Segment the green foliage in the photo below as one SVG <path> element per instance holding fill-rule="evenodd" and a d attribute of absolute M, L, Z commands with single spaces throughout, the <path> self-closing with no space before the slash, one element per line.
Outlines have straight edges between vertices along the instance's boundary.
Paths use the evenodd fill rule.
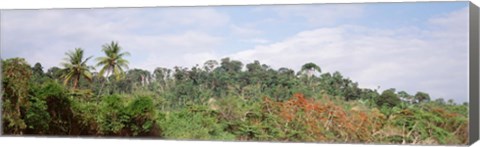
<path fill-rule="evenodd" d="M 40 84 L 46 82 L 48 80 L 50 80 L 47 76 L 45 72 L 44 74 L 43 67 L 40 63 L 37 62 L 32 68 L 32 75 L 30 79 L 31 79 L 31 83 Z"/>
<path fill-rule="evenodd" d="M 100 134 L 104 134 L 108 135 L 119 134 L 121 130 L 125 127 L 125 122 L 127 122 L 129 118 L 128 117 L 125 113 L 125 108 L 123 100 L 120 96 L 116 95 L 111 95 L 107 96 L 104 96 L 101 101 L 100 104 L 98 119 L 97 119 L 99 126 Z"/>
<path fill-rule="evenodd" d="M 97 123 L 99 124 L 99 128 L 100 134 L 110 135 L 131 136 L 143 136 L 151 133 L 153 128 L 155 128 L 156 113 L 154 107 L 153 101 L 151 97 L 143 96 L 136 97 L 130 102 L 125 102 L 125 97 L 121 97 L 117 95 L 104 96 L 100 105 L 100 114 L 97 119 Z"/>
<path fill-rule="evenodd" d="M 57 82 L 53 81 L 49 81 L 42 86 L 42 90 L 38 91 L 38 97 L 45 100 L 47 105 L 47 110 L 52 120 L 49 123 L 49 133 L 61 135 L 67 135 L 71 128 L 72 121 L 71 120 L 73 116 L 71 108 L 72 99 L 68 95 L 68 90 L 62 85 Z"/>
<path fill-rule="evenodd" d="M 128 122 L 127 123 L 127 127 L 132 131 L 132 135 L 136 136 L 140 134 L 145 134 L 149 132 L 154 127 L 155 123 L 155 118 L 156 114 L 154 110 L 154 106 L 152 98 L 147 96 L 141 96 L 136 98 L 131 102 L 129 103 L 125 110 L 126 110 L 126 115 L 130 118 Z"/>
<path fill-rule="evenodd" d="M 51 68 L 47 70 L 46 75 L 48 78 L 56 80 L 60 80 L 61 77 L 63 73 L 63 70 L 58 67 L 51 67 Z"/>
<path fill-rule="evenodd" d="M 302 66 L 301 69 L 302 72 L 306 72 L 309 78 L 310 77 L 312 76 L 314 71 L 321 72 L 321 68 L 315 64 L 310 62 L 311 63 L 307 63 Z"/>
<path fill-rule="evenodd" d="M 96 59 L 98 63 L 97 64 L 98 67 L 101 67 L 99 74 L 103 76 L 106 72 L 107 77 L 111 75 L 114 75 L 116 80 L 120 80 L 125 75 L 123 70 L 128 68 L 128 64 L 129 64 L 128 60 L 126 60 L 123 58 L 130 55 L 130 53 L 128 52 L 121 52 L 122 48 L 118 45 L 118 42 L 116 42 L 112 41 L 110 44 L 106 44 L 102 46 L 102 50 L 105 54 L 107 56 L 103 57 L 99 57 Z"/>
<path fill-rule="evenodd" d="M 21 134 L 27 126 L 22 118 L 25 114 L 25 109 L 27 109 L 29 105 L 28 100 L 28 88 L 30 79 L 32 72 L 30 66 L 24 59 L 20 58 L 13 58 L 2 61 L 2 123 L 3 133 Z"/>
<path fill-rule="evenodd" d="M 379 106 L 395 107 L 401 103 L 401 101 L 398 97 L 394 92 L 395 91 L 390 90 L 387 90 L 383 91 L 381 95 L 380 95 L 376 101 L 376 104 Z"/>
<path fill-rule="evenodd" d="M 259 123 L 258 119 L 262 117 L 262 107 L 260 101 L 254 100 L 247 101 L 235 96 L 230 96 L 225 98 L 220 99 L 212 106 L 219 114 L 219 120 L 221 124 L 225 125 L 227 131 L 232 133 L 242 140 L 260 140 L 270 138 L 267 134 L 263 129 L 265 126 Z"/>
<path fill-rule="evenodd" d="M 62 63 L 62 64 L 64 68 L 62 73 L 63 73 L 62 77 L 64 80 L 64 84 L 67 85 L 72 79 L 73 81 L 73 89 L 77 88 L 79 82 L 82 76 L 83 77 L 91 82 L 92 78 L 92 75 L 90 71 L 93 67 L 85 65 L 92 56 L 88 57 L 84 60 L 83 57 L 83 53 L 84 53 L 83 49 L 79 48 L 76 48 L 73 52 L 71 51 L 66 53 L 67 57 L 67 58 L 63 59 L 66 61 Z"/>
<path fill-rule="evenodd" d="M 45 99 L 42 98 L 32 97 L 29 100 L 31 105 L 29 109 L 27 111 L 25 115 L 25 122 L 28 126 L 27 127 L 27 131 L 28 133 L 37 134 L 46 134 L 49 130 L 49 124 L 51 120 L 50 114 L 47 112 L 48 106 Z"/>
<path fill-rule="evenodd" d="M 74 99 L 72 105 L 73 116 L 75 120 L 75 126 L 72 132 L 70 133 L 73 135 L 96 135 L 100 133 L 99 128 L 98 120 L 99 116 L 99 106 L 97 103 L 83 100 L 81 99 Z"/>
<path fill-rule="evenodd" d="M 415 95 L 415 100 L 416 98 L 417 102 L 421 103 L 419 102 L 425 102 L 430 101 L 430 97 L 429 94 L 428 94 L 424 92 L 417 92 Z"/>
<path fill-rule="evenodd" d="M 269 141 L 378 143 L 431 144 L 466 144 L 468 137 L 468 104 L 457 105 L 451 100 L 438 99 L 431 102 L 428 93 L 422 92 L 411 95 L 404 91 L 397 92 L 393 87 L 380 93 L 375 89 L 358 88 L 358 83 L 344 76 L 339 71 L 313 76 L 315 71 L 320 72 L 320 67 L 312 63 L 305 64 L 302 68 L 303 75 L 295 75 L 295 71 L 287 68 L 274 69 L 257 61 L 245 64 L 245 70 L 242 62 L 225 58 L 219 61 L 211 60 L 204 63 L 203 67 L 196 66 L 192 67 L 156 68 L 151 74 L 148 70 L 136 69 L 126 70 L 128 61 L 122 58 L 129 54 L 123 53 L 116 42 L 102 46 L 106 57 L 97 58 L 103 71 L 99 73 L 92 73 L 92 83 L 88 82 L 88 77 L 77 77 L 78 89 L 69 89 L 60 83 L 64 80 L 59 77 L 68 73 L 54 66 L 44 73 L 40 62 L 31 67 L 23 59 L 15 58 L 2 61 L 3 86 L 2 90 L 2 121 L 5 134 L 61 135 L 128 136 L 156 137 L 170 139 Z M 78 56 L 70 55 L 76 59 L 84 60 Z"/>
<path fill-rule="evenodd" d="M 195 140 L 234 140 L 234 136 L 227 132 L 223 131 L 224 127 L 220 124 L 218 122 L 215 116 L 215 113 L 209 110 L 204 106 L 195 105 L 188 107 L 190 108 L 168 113 L 165 114 L 165 118 L 160 120 L 159 123 L 163 132 L 163 134 L 166 139 Z"/>
<path fill-rule="evenodd" d="M 393 113 L 393 118 L 388 122 L 391 123 L 395 126 L 405 129 L 404 134 L 407 134 L 404 139 L 407 143 L 424 144 L 431 144 L 426 140 L 433 140 L 441 144 L 460 144 L 465 142 L 463 137 L 467 137 L 466 130 L 466 117 L 454 112 L 448 112 L 444 110 L 445 108 L 440 107 L 437 105 L 425 105 L 421 107 L 416 106 L 407 108 Z"/>

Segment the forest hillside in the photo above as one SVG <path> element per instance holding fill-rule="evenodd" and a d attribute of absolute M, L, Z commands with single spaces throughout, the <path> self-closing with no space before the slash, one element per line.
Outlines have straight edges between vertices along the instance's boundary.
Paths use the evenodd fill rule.
<path fill-rule="evenodd" d="M 124 52 L 117 42 L 111 42 L 102 47 L 103 58 L 84 55 L 83 50 L 78 48 L 65 53 L 65 60 L 57 66 L 44 70 L 41 63 L 28 63 L 22 58 L 2 59 L 2 134 L 7 135 L 126 137 L 143 137 L 163 139 L 188 140 L 303 142 L 345 143 L 418 144 L 466 144 L 468 137 L 468 103 L 456 104 L 451 99 L 446 101 L 442 98 L 432 99 L 427 92 L 409 93 L 393 88 L 382 91 L 375 89 L 359 88 L 357 82 L 345 77 L 339 72 L 322 71 L 316 63 L 305 63 L 298 72 L 288 68 L 274 69 L 257 61 L 245 63 L 225 57 L 219 61 L 210 60 L 193 67 L 156 68 L 153 72 L 128 66 L 130 53 Z M 96 65 L 86 65 L 93 60 Z"/>

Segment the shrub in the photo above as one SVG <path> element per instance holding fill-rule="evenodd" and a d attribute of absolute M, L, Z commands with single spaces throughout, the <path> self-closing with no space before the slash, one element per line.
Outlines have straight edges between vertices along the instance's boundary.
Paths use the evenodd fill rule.
<path fill-rule="evenodd" d="M 73 114 L 71 108 L 71 99 L 69 98 L 67 89 L 62 85 L 54 81 L 50 81 L 42 85 L 42 89 L 38 93 L 38 97 L 45 100 L 47 105 L 47 110 L 52 120 L 49 123 L 49 129 L 48 134 L 61 135 L 68 135 L 70 131 L 71 127 Z"/>
<path fill-rule="evenodd" d="M 275 118 L 273 123 L 269 124 L 276 128 L 276 132 L 274 137 L 281 140 L 290 141 L 303 141 L 342 142 L 361 142 L 366 143 L 375 141 L 372 137 L 374 133 L 380 129 L 382 123 L 381 114 L 377 111 L 367 112 L 369 111 L 351 110 L 347 110 L 342 107 L 335 104 L 326 96 L 324 102 L 317 100 L 305 98 L 302 94 L 295 94 L 294 97 L 287 101 L 283 102 L 274 102 L 265 97 L 264 102 L 264 113 L 271 115 L 269 118 Z M 269 120 L 263 120 L 266 122 L 272 122 Z"/>
<path fill-rule="evenodd" d="M 157 115 L 155 110 L 152 98 L 147 96 L 139 96 L 135 97 L 129 103 L 125 102 L 125 98 L 117 95 L 108 95 L 110 96 L 105 96 L 100 104 L 100 114 L 97 120 L 99 127 L 100 134 L 106 135 L 123 136 L 146 136 L 150 135 L 157 136 L 159 135 L 156 130 L 157 129 L 155 120 Z"/>
<path fill-rule="evenodd" d="M 139 96 L 129 103 L 125 110 L 127 110 L 125 112 L 129 119 L 126 125 L 132 133 L 133 136 L 142 135 L 146 135 L 154 128 L 156 112 L 154 110 L 154 106 L 152 98 L 147 96 Z"/>
<path fill-rule="evenodd" d="M 82 101 L 83 100 L 74 99 L 73 103 L 72 104 L 72 109 L 75 120 L 75 125 L 72 126 L 72 131 L 71 135 L 99 135 L 99 126 L 97 123 L 97 118 L 99 114 L 99 106 L 98 104 L 94 102 Z"/>
<path fill-rule="evenodd" d="M 31 97 L 29 100 L 31 105 L 29 109 L 27 110 L 25 118 L 25 122 L 27 126 L 26 134 L 44 134 L 48 133 L 49 129 L 49 124 L 51 120 L 50 114 L 47 112 L 48 107 L 46 102 L 45 99 L 40 98 L 36 97 Z"/>
<path fill-rule="evenodd" d="M 179 111 L 172 112 L 170 113 L 166 113 L 164 119 L 160 119 L 159 124 L 163 132 L 164 137 L 168 139 L 177 139 L 210 140 L 233 140 L 234 136 L 224 131 L 223 132 L 224 128 L 218 122 L 216 118 L 215 113 L 211 111 L 205 106 L 201 106 L 193 105 L 195 106 L 190 106 Z"/>
<path fill-rule="evenodd" d="M 30 79 L 32 72 L 29 64 L 22 58 L 12 58 L 4 61 L 2 60 L 2 111 L 2 128 L 3 133 L 8 134 L 21 134 L 27 126 L 22 118 L 25 114 L 25 110 L 28 109 L 29 104 L 28 101 L 28 88 Z"/>
<path fill-rule="evenodd" d="M 395 91 L 389 90 L 384 90 L 381 95 L 377 98 L 376 103 L 377 105 L 381 107 L 384 106 L 390 107 L 394 107 L 400 104 L 401 102 L 401 101 L 398 97 L 394 92 Z"/>
<path fill-rule="evenodd" d="M 245 100 L 239 97 L 235 96 L 228 96 L 219 100 L 215 102 L 218 107 L 218 115 L 220 123 L 226 127 L 226 131 L 236 135 L 240 140 L 262 140 L 260 136 L 263 136 L 263 138 L 268 138 L 262 130 L 264 128 L 260 122 L 260 117 L 262 117 L 261 104 L 259 101 L 251 100 Z"/>
<path fill-rule="evenodd" d="M 113 135 L 120 134 L 120 131 L 125 127 L 125 123 L 127 122 L 129 118 L 128 117 L 125 113 L 125 108 L 123 100 L 120 96 L 116 95 L 109 95 L 103 97 L 101 102 L 100 103 L 99 114 L 97 120 L 98 125 L 99 123 L 99 133 L 103 135 Z"/>

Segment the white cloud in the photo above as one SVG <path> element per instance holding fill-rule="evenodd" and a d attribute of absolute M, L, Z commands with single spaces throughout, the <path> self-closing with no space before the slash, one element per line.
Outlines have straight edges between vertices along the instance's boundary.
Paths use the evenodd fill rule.
<path fill-rule="evenodd" d="M 313 5 L 287 5 L 276 7 L 272 7 L 273 11 L 275 11 L 280 17 L 285 18 L 302 18 L 306 20 L 306 24 L 317 26 L 319 25 L 321 26 L 337 24 L 341 20 L 352 19 L 359 18 L 364 15 L 365 11 L 364 5 L 362 4 L 317 4 Z M 259 8 L 255 11 L 261 12 L 269 8 Z"/>
<path fill-rule="evenodd" d="M 326 72 L 340 71 L 345 76 L 359 82 L 361 87 L 375 88 L 380 85 L 382 89 L 395 88 L 409 92 L 413 94 L 418 91 L 424 91 L 430 93 L 433 98 L 441 97 L 448 98 L 454 98 L 458 102 L 467 100 L 467 83 L 468 29 L 466 25 L 468 21 L 466 8 L 455 12 L 432 18 L 427 29 L 411 27 L 407 27 L 387 30 L 348 25 L 333 27 L 326 27 L 300 32 L 296 35 L 279 42 L 259 46 L 230 55 L 235 59 L 248 63 L 257 60 L 277 68 L 284 66 L 297 70 L 305 63 L 312 62 L 317 64 Z"/>
<path fill-rule="evenodd" d="M 2 57 L 25 57 L 31 65 L 39 61 L 46 69 L 55 66 L 59 66 L 60 61 L 64 58 L 64 53 L 77 47 L 84 47 L 86 55 L 103 56 L 100 50 L 102 45 L 111 41 L 118 41 L 125 50 L 131 53 L 133 57 L 126 57 L 132 59 L 130 67 L 141 67 L 147 69 L 152 69 L 157 66 L 167 66 L 175 62 L 181 65 L 185 63 L 178 55 L 189 53 L 198 53 L 211 52 L 223 39 L 205 32 L 209 29 L 214 29 L 226 25 L 229 21 L 229 17 L 210 8 L 201 7 L 195 8 L 177 8 L 171 8 L 153 9 L 146 8 L 136 9 L 103 9 L 29 10 L 22 10 L 2 11 L 1 31 L 2 41 L 1 47 L 2 51 Z M 155 63 L 144 63 L 154 59 Z"/>
<path fill-rule="evenodd" d="M 144 37 L 146 36 L 129 37 L 125 37 L 123 41 L 119 41 L 124 43 L 124 47 L 130 50 L 132 56 L 135 55 L 137 59 L 133 59 L 132 66 L 152 71 L 157 67 L 167 67 L 171 68 L 175 66 L 185 66 L 189 67 L 197 63 L 205 61 L 204 58 L 193 57 L 193 55 L 202 55 L 203 57 L 207 54 L 212 53 L 215 48 L 222 42 L 222 38 L 216 37 L 200 32 L 187 32 L 179 34 Z"/>
<path fill-rule="evenodd" d="M 467 66 L 468 12 L 467 8 L 451 13 L 440 15 L 427 21 L 428 28 L 407 27 L 387 29 L 379 29 L 353 25 L 337 25 L 340 21 L 360 18 L 365 12 L 362 4 L 343 4 L 341 5 L 301 6 L 295 5 L 272 7 L 262 7 L 257 11 L 272 10 L 282 18 L 267 18 L 257 21 L 232 24 L 228 15 L 210 8 L 200 7 L 182 7 L 155 9 L 148 8 L 136 9 L 103 9 L 81 10 L 76 9 L 64 10 L 24 10 L 2 11 L 1 24 L 2 57 L 24 57 L 32 64 L 40 61 L 45 67 L 58 66 L 66 51 L 78 47 L 83 47 L 88 55 L 102 56 L 100 49 L 102 45 L 113 40 L 119 41 L 121 46 L 132 54 L 130 67 L 152 70 L 156 67 L 193 66 L 209 59 L 219 59 L 218 50 L 227 39 L 215 31 L 222 30 L 232 30 L 233 38 L 245 43 L 259 44 L 254 48 L 227 55 L 246 64 L 258 60 L 275 68 L 288 67 L 298 70 L 301 65 L 307 62 L 315 62 L 326 72 L 340 71 L 345 76 L 359 82 L 360 86 L 374 88 L 380 85 L 383 89 L 392 87 L 412 93 L 419 90 L 431 93 L 433 97 L 455 98 L 459 100 L 466 100 Z M 293 19 L 305 19 L 294 23 L 310 24 L 314 29 L 303 31 L 282 41 L 272 42 L 267 33 L 259 27 L 268 24 L 284 23 Z"/>
<path fill-rule="evenodd" d="M 257 36 L 262 34 L 262 31 L 256 29 L 245 27 L 243 27 L 232 24 L 230 27 L 232 31 L 233 34 L 236 35 L 243 37 L 248 37 Z"/>

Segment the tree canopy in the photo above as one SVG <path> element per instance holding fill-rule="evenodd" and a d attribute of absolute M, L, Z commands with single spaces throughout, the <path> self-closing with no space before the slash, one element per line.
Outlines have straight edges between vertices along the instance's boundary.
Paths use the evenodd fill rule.
<path fill-rule="evenodd" d="M 150 71 L 136 67 L 129 69 L 127 57 L 130 53 L 124 52 L 117 42 L 112 42 L 102 46 L 103 57 L 97 57 L 95 65 L 101 69 L 95 72 L 88 62 L 93 56 L 87 56 L 81 48 L 67 52 L 62 67 L 52 67 L 44 71 L 41 63 L 36 63 L 32 66 L 21 58 L 13 58 L 2 60 L 2 125 L 4 134 L 13 135 L 60 135 L 77 136 L 152 137 L 166 139 L 226 140 L 247 141 L 288 141 L 356 143 L 443 144 L 466 144 L 468 140 L 468 103 L 456 104 L 452 99 L 438 98 L 433 101 L 428 93 L 419 91 L 414 96 L 401 89 L 392 88 L 381 91 L 377 89 L 362 88 L 359 83 L 338 71 L 321 71 L 320 67 L 311 61 L 299 66 L 299 72 L 287 67 L 275 69 L 257 60 L 247 64 L 227 57 L 219 60 L 208 60 L 191 67 L 176 66 L 172 68 L 157 67 Z"/>

